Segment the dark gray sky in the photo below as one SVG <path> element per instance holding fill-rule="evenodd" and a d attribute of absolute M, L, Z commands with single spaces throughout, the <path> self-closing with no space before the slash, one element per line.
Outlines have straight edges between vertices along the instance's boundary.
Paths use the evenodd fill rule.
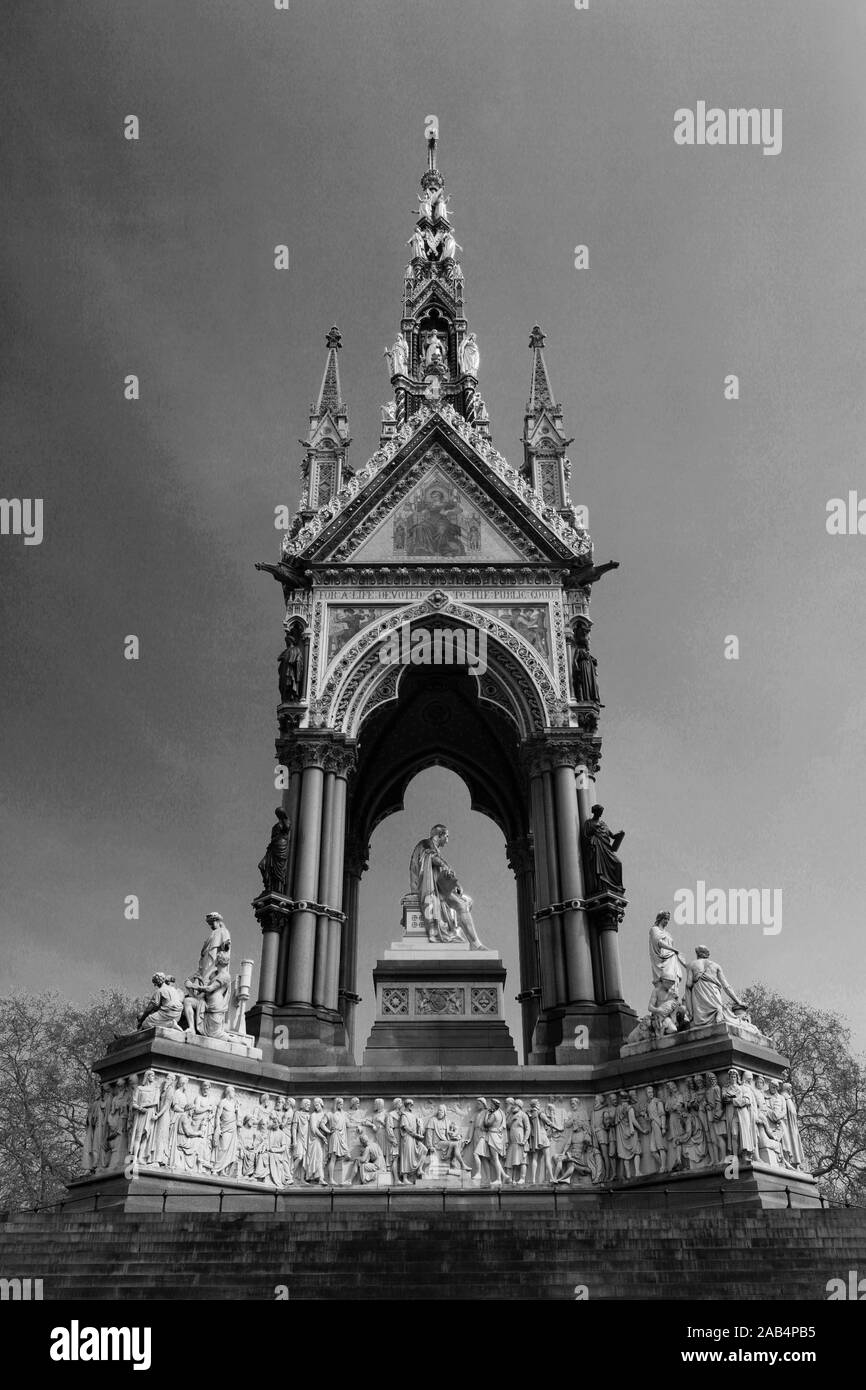
<path fill-rule="evenodd" d="M 337 321 L 356 465 L 372 454 L 388 385 L 381 349 L 395 334 L 427 112 L 440 116 L 441 148 L 496 446 L 515 462 L 529 375 L 528 330 L 539 321 L 548 335 L 547 362 L 573 436 L 574 499 L 587 506 L 598 558 L 622 562 L 596 589 L 592 609 L 604 712 L 603 801 L 623 843 L 630 908 L 621 933 L 628 996 L 645 1007 L 647 925 L 682 886 L 781 888 L 785 919 L 777 937 L 750 926 L 678 929 L 685 953 L 705 937 L 736 986 L 761 978 L 786 993 L 843 1011 L 863 1041 L 866 713 L 863 605 L 866 538 L 826 535 L 826 500 L 866 485 L 863 464 L 866 8 L 849 0 L 592 0 L 585 14 L 565 0 L 293 0 L 286 14 L 266 0 L 8 1 L 4 4 L 3 497 L 44 497 L 43 545 L 3 536 L 2 990 L 53 985 L 78 998 L 106 983 L 141 991 L 157 965 L 184 972 L 197 956 L 204 911 L 222 909 L 241 954 L 260 955 L 250 903 L 271 818 L 280 590 L 252 564 L 276 557 L 275 505 L 298 500 L 299 439 L 324 366 L 324 332 Z M 514 900 L 499 831 L 469 811 L 467 791 L 452 776 L 428 771 L 410 788 L 406 813 L 380 826 L 363 894 L 364 969 L 396 934 L 409 850 L 434 819 L 449 819 L 456 867 L 476 900 L 478 925 L 513 968 Z M 674 145 L 674 110 L 696 105 L 783 107 L 783 153 Z M 123 401 L 123 376 L 140 374 L 142 400 Z M 740 402 L 723 401 L 727 372 L 740 374 Z M 273 246 L 290 245 L 291 270 L 273 270 Z M 139 635 L 141 660 L 123 660 L 123 638 Z M 123 900 L 139 894 L 141 921 L 124 921 Z M 121 135 L 127 113 L 142 121 L 137 144 Z M 590 269 L 573 270 L 575 244 L 589 244 Z M 740 636 L 740 661 L 723 659 L 725 635 Z"/>

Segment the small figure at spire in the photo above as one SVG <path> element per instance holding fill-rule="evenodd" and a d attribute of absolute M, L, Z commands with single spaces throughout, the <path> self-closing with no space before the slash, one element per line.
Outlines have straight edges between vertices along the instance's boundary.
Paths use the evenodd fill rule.
<path fill-rule="evenodd" d="M 427 140 L 428 152 L 428 169 L 431 173 L 436 170 L 436 150 L 439 134 L 439 127 L 438 118 L 434 115 L 428 115 L 425 119 L 425 136 Z"/>

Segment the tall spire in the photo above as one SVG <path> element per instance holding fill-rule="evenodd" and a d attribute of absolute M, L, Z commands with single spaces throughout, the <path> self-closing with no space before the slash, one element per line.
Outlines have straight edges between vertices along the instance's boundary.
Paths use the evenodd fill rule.
<path fill-rule="evenodd" d="M 527 407 L 527 414 L 537 415 L 543 409 L 554 409 L 554 404 L 550 381 L 544 355 L 545 336 L 539 326 L 535 325 L 531 332 L 529 347 L 533 352 L 533 360 L 530 393 L 530 397 Z"/>
<path fill-rule="evenodd" d="M 319 416 L 325 411 L 338 412 L 343 405 L 341 391 L 337 354 L 342 348 L 341 334 L 335 324 L 326 336 L 328 353 L 316 409 Z"/>
<path fill-rule="evenodd" d="M 457 259 L 462 247 L 456 241 L 442 174 L 437 165 L 439 130 L 437 117 L 427 116 L 425 124 L 427 166 L 421 177 L 417 221 L 410 240 L 411 260 L 405 272 L 401 329 L 393 346 L 385 351 L 394 393 L 395 418 L 398 425 L 423 406 L 446 402 L 489 436 L 489 418 L 478 392 L 479 351 L 474 333 L 469 332 L 463 306 L 463 273 Z"/>
<path fill-rule="evenodd" d="M 526 406 L 523 437 L 524 461 L 522 472 L 544 501 L 557 508 L 563 516 L 571 518 L 575 514 L 567 491 L 572 467 L 565 451 L 573 441 L 565 436 L 561 405 L 555 402 L 544 354 L 545 336 L 537 323 L 531 331 L 529 346 L 532 353 L 532 364 L 529 399 Z"/>
<path fill-rule="evenodd" d="M 304 494 L 301 510 L 301 516 L 308 520 L 319 507 L 324 506 L 336 494 L 351 475 L 348 460 L 349 435 L 347 409 L 342 396 L 337 353 L 342 349 L 341 335 L 335 324 L 326 335 L 327 358 L 317 401 L 310 408 L 310 425 L 307 438 L 300 441 L 306 452 L 302 467 Z"/>

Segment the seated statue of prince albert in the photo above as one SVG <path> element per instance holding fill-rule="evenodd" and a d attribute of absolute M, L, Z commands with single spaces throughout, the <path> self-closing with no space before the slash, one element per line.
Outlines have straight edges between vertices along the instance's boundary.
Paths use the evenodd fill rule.
<path fill-rule="evenodd" d="M 410 888 L 418 897 L 428 941 L 446 944 L 469 943 L 471 949 L 486 949 L 479 937 L 471 915 L 472 900 L 463 890 L 454 871 L 444 858 L 442 851 L 449 837 L 446 825 L 436 824 L 431 829 L 429 838 L 421 840 L 413 851 L 409 865 Z"/>

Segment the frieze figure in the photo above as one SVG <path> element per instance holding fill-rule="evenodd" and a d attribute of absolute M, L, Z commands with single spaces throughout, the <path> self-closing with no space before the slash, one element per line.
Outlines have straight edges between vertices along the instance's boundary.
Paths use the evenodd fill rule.
<path fill-rule="evenodd" d="M 649 1150 L 658 1165 L 658 1172 L 666 1172 L 667 1148 L 666 1136 L 667 1122 L 667 1116 L 663 1101 L 656 1095 L 653 1087 L 647 1087 L 645 1092 L 646 1104 L 646 1115 L 649 1128 Z"/>
<path fill-rule="evenodd" d="M 96 1093 L 88 1106 L 82 1149 L 81 1174 L 88 1175 L 96 1171 L 100 1163 L 105 1126 L 106 1104 L 106 1087 L 100 1082 Z"/>
<path fill-rule="evenodd" d="M 797 1107 L 793 1093 L 793 1088 L 791 1082 L 783 1082 L 782 1088 L 786 1109 L 786 1134 L 788 1149 L 794 1159 L 794 1166 L 802 1171 L 808 1171 L 806 1163 L 799 1130 Z"/>
<path fill-rule="evenodd" d="M 291 838 L 291 821 L 286 811 L 281 807 L 277 807 L 275 811 L 276 820 L 271 830 L 270 841 L 263 857 L 258 866 L 263 881 L 264 891 L 276 893 L 285 896 L 287 892 L 289 857 Z"/>
<path fill-rule="evenodd" d="M 222 1175 L 228 1178 L 235 1175 L 238 1163 L 238 1146 L 239 1110 L 234 1086 L 228 1085 L 215 1111 L 213 1170 L 214 1176 Z"/>
<path fill-rule="evenodd" d="M 329 1129 L 327 1116 L 324 1111 L 324 1103 L 321 1097 L 315 1097 L 310 1115 L 309 1134 L 304 1167 L 304 1178 L 308 1183 L 325 1185 L 325 1158 Z"/>
<path fill-rule="evenodd" d="M 129 1154 L 134 1162 L 149 1162 L 155 1118 L 160 1098 L 160 1091 L 155 1072 L 149 1068 L 144 1074 L 142 1082 L 135 1089 L 130 1099 L 131 1132 L 128 1149 Z"/>
<path fill-rule="evenodd" d="M 515 1100 L 508 1114 L 507 1124 L 508 1132 L 508 1147 L 505 1161 L 505 1165 L 515 1186 L 525 1186 L 529 1154 L 529 1144 L 531 1133 L 530 1122 L 522 1100 Z"/>
<path fill-rule="evenodd" d="M 299 1181 L 306 1181 L 306 1160 L 309 1143 L 311 1112 L 311 1101 L 308 1097 L 302 1099 L 295 1112 L 292 1127 L 291 1161 Z"/>
<path fill-rule="evenodd" d="M 427 1162 L 428 1152 L 423 1140 L 420 1117 L 415 1114 L 413 1100 L 407 1098 L 404 1102 L 399 1124 L 400 1144 L 399 1162 L 400 1184 L 405 1185 L 412 1185 L 423 1175 Z"/>

